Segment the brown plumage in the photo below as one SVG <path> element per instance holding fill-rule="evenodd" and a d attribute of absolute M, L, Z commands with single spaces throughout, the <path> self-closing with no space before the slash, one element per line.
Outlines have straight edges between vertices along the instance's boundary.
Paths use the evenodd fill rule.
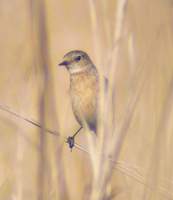
<path fill-rule="evenodd" d="M 96 121 L 97 115 L 96 117 L 97 109 L 97 105 L 98 85 L 98 81 L 97 72 L 95 68 L 90 68 L 83 72 L 75 73 L 77 74 L 72 74 L 70 77 L 70 93 L 72 104 L 73 111 L 75 116 L 77 120 L 80 124 L 81 126 L 85 127 L 85 122 L 86 122 L 90 129 L 96 132 L 96 128 L 97 120 Z"/>
<path fill-rule="evenodd" d="M 58 65 L 62 65 L 66 67 L 70 74 L 70 94 L 72 106 L 73 111 L 76 118 L 80 125 L 85 128 L 87 126 L 96 133 L 97 123 L 97 109 L 98 89 L 99 85 L 98 80 L 98 73 L 96 68 L 89 57 L 85 52 L 81 51 L 71 51 L 64 56 L 63 61 Z"/>

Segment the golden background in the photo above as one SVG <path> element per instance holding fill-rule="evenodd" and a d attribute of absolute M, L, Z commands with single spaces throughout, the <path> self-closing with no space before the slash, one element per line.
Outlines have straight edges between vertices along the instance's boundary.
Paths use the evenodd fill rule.
<path fill-rule="evenodd" d="M 86 194 L 89 189 L 92 175 L 92 169 L 89 155 L 79 149 L 75 149 L 71 152 L 64 141 L 67 136 L 72 135 L 78 126 L 72 112 L 68 93 L 69 83 L 69 76 L 66 70 L 57 66 L 64 54 L 71 50 L 78 49 L 86 51 L 99 68 L 106 74 L 109 68 L 106 61 L 110 53 L 116 27 L 115 19 L 118 1 L 108 0 L 97 1 L 79 0 L 70 1 L 66 0 L 47 0 L 41 8 L 41 1 L 12 0 L 14 1 L 0 0 L 0 48 L 0 64 L 1 68 L 0 79 L 0 107 L 9 107 L 9 109 L 29 119 L 40 121 L 40 94 L 44 88 L 42 58 L 39 54 L 40 50 L 47 56 L 46 60 L 49 74 L 46 78 L 47 89 L 46 93 L 44 114 L 47 127 L 60 133 L 59 137 L 49 134 L 40 135 L 40 129 L 25 121 L 1 109 L 0 114 L 0 200 L 55 199 L 87 199 Z M 173 0 L 147 0 L 143 1 L 127 0 L 123 15 L 123 29 L 119 46 L 118 59 L 114 76 L 116 88 L 116 123 L 121 123 L 126 115 L 126 107 L 131 97 L 135 96 L 137 90 L 141 91 L 137 102 L 121 148 L 121 152 L 112 174 L 110 188 L 116 193 L 112 199 L 131 200 L 147 199 L 158 200 L 173 199 L 173 173 L 172 168 L 173 158 L 172 154 L 173 134 L 173 51 Z M 39 39 L 44 30 L 39 32 L 40 19 L 46 23 L 46 38 Z M 75 140 L 87 149 L 86 138 L 83 133 Z M 92 21 L 92 2 L 94 2 L 96 13 L 96 25 Z M 40 17 L 39 13 L 44 7 L 45 17 Z"/>

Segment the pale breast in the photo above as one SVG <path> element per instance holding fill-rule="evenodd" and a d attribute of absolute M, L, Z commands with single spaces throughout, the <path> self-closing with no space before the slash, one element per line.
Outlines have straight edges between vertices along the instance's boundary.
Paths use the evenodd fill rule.
<path fill-rule="evenodd" d="M 76 118 L 79 123 L 83 126 L 85 121 L 91 129 L 95 130 L 96 128 L 96 116 L 97 106 L 98 86 L 98 81 L 97 72 L 95 71 L 88 71 L 90 72 L 85 72 L 72 75 L 71 74 L 70 87 L 70 92 L 72 104 L 73 111 Z"/>

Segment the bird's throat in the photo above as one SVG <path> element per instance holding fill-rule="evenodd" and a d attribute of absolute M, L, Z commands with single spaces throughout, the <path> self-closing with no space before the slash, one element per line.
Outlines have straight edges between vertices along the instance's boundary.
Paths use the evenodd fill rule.
<path fill-rule="evenodd" d="M 91 69 L 91 67 L 92 66 L 87 65 L 83 66 L 81 68 L 81 66 L 73 68 L 69 68 L 70 75 L 71 74 L 76 74 L 80 73 L 85 72 Z"/>

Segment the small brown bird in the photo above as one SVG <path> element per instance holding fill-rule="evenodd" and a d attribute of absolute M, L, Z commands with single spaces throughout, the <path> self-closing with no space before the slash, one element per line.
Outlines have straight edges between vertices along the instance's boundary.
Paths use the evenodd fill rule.
<path fill-rule="evenodd" d="M 70 75 L 70 94 L 72 106 L 73 111 L 77 121 L 78 121 L 81 126 L 79 130 L 71 137 L 70 136 L 67 140 L 71 149 L 74 145 L 74 138 L 82 128 L 84 128 L 89 127 L 92 131 L 96 132 L 97 126 L 97 105 L 99 86 L 99 79 L 97 70 L 95 66 L 88 55 L 85 52 L 77 50 L 73 50 L 75 51 L 71 51 L 64 56 L 63 61 L 58 65 L 63 66 L 65 66 L 68 71 L 69 71 Z"/>

